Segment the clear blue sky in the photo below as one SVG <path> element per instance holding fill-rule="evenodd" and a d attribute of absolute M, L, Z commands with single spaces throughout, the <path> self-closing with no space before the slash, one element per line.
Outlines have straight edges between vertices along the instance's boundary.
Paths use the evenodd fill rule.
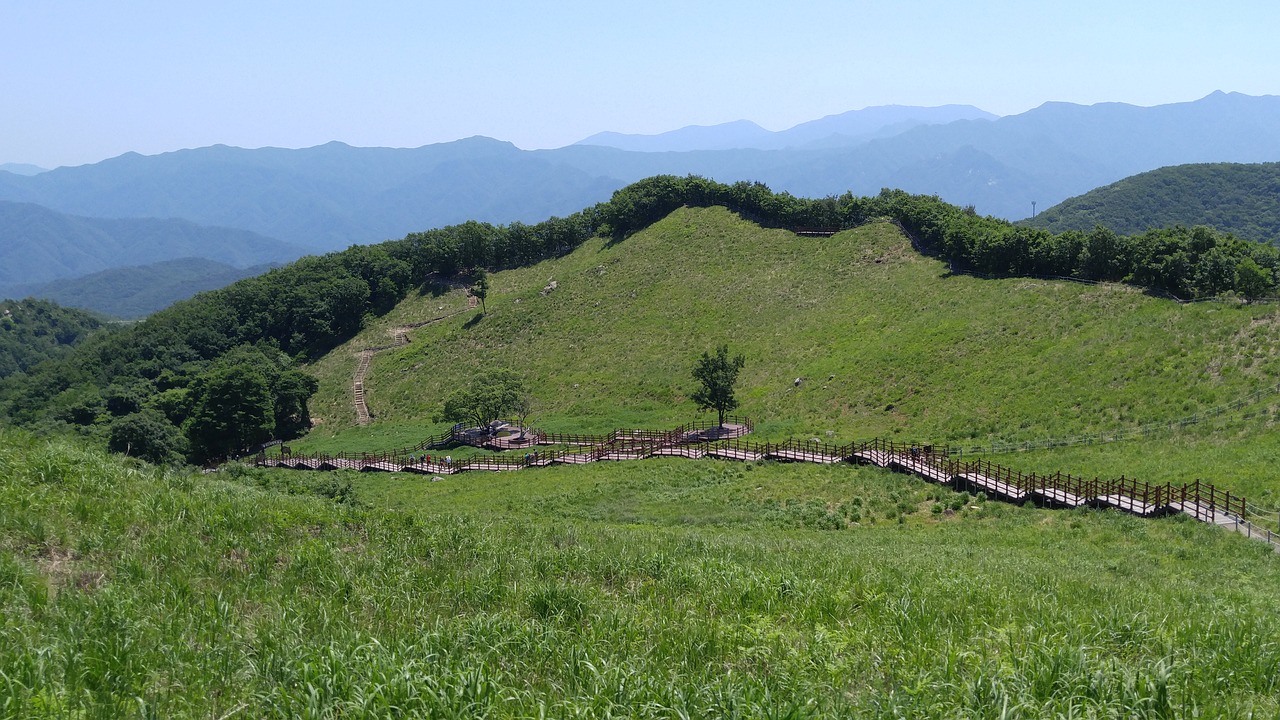
<path fill-rule="evenodd" d="M 47 167 L 98 161 L 130 150 L 148 154 L 219 143 L 248 147 L 306 147 L 337 139 L 355 145 L 410 147 L 482 134 L 530 148 L 560 147 L 602 130 L 644 133 L 748 118 L 774 131 L 821 116 L 874 105 L 967 103 L 998 114 L 1015 114 L 1052 100 L 1086 103 L 1117 101 L 1146 105 L 1193 100 L 1217 90 L 1280 95 L 1280 1 L 1203 2 L 980 0 L 972 2 L 917 0 L 863 2 L 811 1 L 485 2 L 241 2 L 0 0 L 0 162 L 29 162 Z"/>

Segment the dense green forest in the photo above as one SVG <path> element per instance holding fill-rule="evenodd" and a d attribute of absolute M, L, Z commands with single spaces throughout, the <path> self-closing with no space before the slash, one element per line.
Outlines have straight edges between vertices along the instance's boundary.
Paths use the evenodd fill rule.
<path fill-rule="evenodd" d="M 67 354 L 72 346 L 103 325 L 98 317 L 81 311 L 62 307 L 47 301 L 28 299 L 22 301 L 0 300 L 0 379 L 26 371 L 42 361 Z"/>
<path fill-rule="evenodd" d="M 410 292 L 454 284 L 477 268 L 500 269 L 527 265 L 568 252 L 599 232 L 620 241 L 682 206 L 724 206 L 764 226 L 789 228 L 847 228 L 885 217 L 898 223 L 924 250 L 950 259 L 955 268 L 990 274 L 1073 276 L 1088 280 L 1130 282 L 1187 297 L 1209 297 L 1232 292 L 1248 299 L 1274 294 L 1280 253 L 1275 247 L 1242 241 L 1203 227 L 1166 229 L 1125 237 L 1105 228 L 1057 234 L 979 215 L 932 197 L 887 190 L 874 197 L 843 196 L 813 200 L 775 193 L 760 183 L 723 184 L 697 177 L 656 176 L 619 190 L 610 200 L 564 218 L 502 226 L 471 222 L 409 235 L 400 240 L 313 257 L 174 305 L 123 331 L 91 339 L 65 359 L 44 364 L 0 386 L 3 413 L 17 423 L 48 428 L 67 427 L 107 438 L 112 448 L 154 460 L 208 461 L 245 451 L 272 438 L 289 439 L 309 426 L 307 401 L 317 385 L 296 364 L 319 357 L 359 332 L 367 317 L 386 313 Z"/>
<path fill-rule="evenodd" d="M 1153 228 L 1204 225 L 1254 241 L 1280 243 L 1280 163 L 1251 164 L 1217 163 L 1178 165 L 1142 173 L 1064 201 L 1030 219 L 1018 223 L 1057 232 L 1088 230 L 1101 225 L 1123 234 L 1140 233 Z"/>

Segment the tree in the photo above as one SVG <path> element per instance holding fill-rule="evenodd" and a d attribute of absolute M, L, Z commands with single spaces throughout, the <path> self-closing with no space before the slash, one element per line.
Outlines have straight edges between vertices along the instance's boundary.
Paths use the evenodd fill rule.
<path fill-rule="evenodd" d="M 121 417 L 112 422 L 109 433 L 108 450 L 145 460 L 153 464 L 177 464 L 183 461 L 187 446 L 185 439 L 174 425 L 169 422 L 158 410 L 146 409 Z"/>
<path fill-rule="evenodd" d="M 489 287 L 488 273 L 483 267 L 478 267 L 473 272 L 474 281 L 469 292 L 480 300 L 482 307 L 482 313 L 486 313 L 485 301 Z"/>
<path fill-rule="evenodd" d="M 1247 257 L 1240 260 L 1237 266 L 1235 288 L 1237 292 L 1251 302 L 1265 296 L 1271 291 L 1273 283 L 1270 272 L 1256 263 L 1252 258 Z"/>
<path fill-rule="evenodd" d="M 530 415 L 534 412 L 534 400 L 532 396 L 526 392 L 520 394 L 512 408 L 512 412 L 514 412 L 517 423 L 521 429 L 527 429 Z"/>
<path fill-rule="evenodd" d="M 268 381 L 259 369 L 247 363 L 215 368 L 197 378 L 193 386 L 194 406 L 186 427 L 194 459 L 201 461 L 228 456 L 270 439 L 275 428 L 274 405 Z"/>
<path fill-rule="evenodd" d="M 728 345 L 719 345 L 714 355 L 704 352 L 693 368 L 693 376 L 701 385 L 690 397 L 698 404 L 699 410 L 714 409 L 718 412 L 719 425 L 723 426 L 726 413 L 738 407 L 738 402 L 733 391 L 739 374 L 745 363 L 744 357 L 740 355 L 729 357 Z"/>
<path fill-rule="evenodd" d="M 446 399 L 443 411 L 444 420 L 482 427 L 489 426 L 504 414 L 515 410 L 524 391 L 524 381 L 514 372 L 506 369 L 488 370 L 473 377 L 467 386 L 455 392 Z"/>
<path fill-rule="evenodd" d="M 307 400 L 318 390 L 319 384 L 315 378 L 298 370 L 284 370 L 275 381 L 271 391 L 274 397 L 274 416 L 275 434 L 279 439 L 288 440 L 298 436 L 310 428 L 311 424 Z"/>

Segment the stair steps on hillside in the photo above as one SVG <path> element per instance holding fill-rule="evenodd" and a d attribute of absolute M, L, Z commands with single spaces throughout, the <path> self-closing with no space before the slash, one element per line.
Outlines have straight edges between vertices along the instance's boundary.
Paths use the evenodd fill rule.
<path fill-rule="evenodd" d="M 887 467 L 895 456 L 887 451 L 869 450 L 855 452 L 849 456 L 848 460 L 860 464 L 869 464 L 881 467 Z"/>
<path fill-rule="evenodd" d="M 955 479 L 949 471 L 921 458 L 914 458 L 900 455 L 888 460 L 888 467 L 904 472 L 916 475 L 922 478 L 939 484 L 948 485 L 953 484 Z"/>
<path fill-rule="evenodd" d="M 373 350 L 364 350 L 359 353 L 359 360 L 353 382 L 353 401 L 357 416 L 357 424 L 362 426 L 370 424 L 372 418 L 367 406 L 365 398 L 364 380 L 373 354 Z"/>

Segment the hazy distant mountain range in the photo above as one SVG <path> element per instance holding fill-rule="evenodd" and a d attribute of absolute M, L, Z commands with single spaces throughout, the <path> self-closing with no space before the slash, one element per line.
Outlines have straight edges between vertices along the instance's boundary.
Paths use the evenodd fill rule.
<path fill-rule="evenodd" d="M 916 126 L 944 124 L 960 120 L 995 120 L 998 116 L 969 105 L 949 105 L 937 107 L 916 107 L 891 105 L 873 107 L 842 113 L 803 123 L 786 130 L 775 132 L 769 131 L 750 121 L 743 120 L 711 126 L 689 126 L 678 130 L 652 135 L 624 134 L 609 132 L 598 133 L 574 144 L 601 146 L 637 152 L 683 152 L 701 150 L 815 148 L 831 148 L 852 146 L 880 137 L 889 137 Z"/>
<path fill-rule="evenodd" d="M 997 118 L 968 105 L 933 108 L 882 107 L 831 116 L 773 134 L 749 122 L 683 129 L 648 137 L 604 133 L 556 150 L 523 151 L 508 143 L 480 137 L 411 149 L 355 148 L 337 142 L 300 150 L 215 146 L 148 156 L 130 153 L 92 165 L 59 168 L 27 177 L 0 171 L 0 200 L 37 204 L 64 214 L 102 218 L 170 218 L 245 232 L 238 244 L 220 230 L 217 239 L 194 240 L 195 227 L 175 224 L 170 232 L 130 231 L 146 240 L 129 253 L 123 236 L 84 226 L 84 218 L 48 226 L 38 240 L 15 244 L 11 230 L 0 224 L 0 282 L 41 281 L 28 275 L 58 269 L 56 277 L 193 256 L 241 267 L 357 243 L 370 243 L 468 219 L 504 223 L 565 215 L 605 199 L 623 185 L 656 174 L 697 174 L 725 182 L 752 180 L 801 196 L 873 194 L 886 186 L 941 196 L 945 200 L 1011 219 L 1030 215 L 1033 200 L 1042 208 L 1128 176 L 1170 164 L 1280 161 L 1280 97 L 1217 93 L 1196 101 L 1147 108 L 1117 103 L 1086 106 L 1052 102 L 1018 115 Z M 261 248 L 262 255 L 218 255 L 215 248 Z"/>
<path fill-rule="evenodd" d="M 39 174 L 48 170 L 35 165 L 20 163 L 0 163 L 0 172 L 8 172 L 17 175 L 29 176 Z"/>
<path fill-rule="evenodd" d="M 139 266 L 118 267 L 78 277 L 61 279 L 43 283 L 0 286 L 0 297 L 20 298 L 33 297 L 55 301 L 61 306 L 94 311 L 122 319 L 140 318 L 201 292 L 218 289 L 241 279 L 267 272 L 276 264 L 264 264 L 243 268 L 202 258 L 180 258 Z"/>
<path fill-rule="evenodd" d="M 139 265 L 180 258 L 199 257 L 240 268 L 267 263 L 290 261 L 306 253 L 306 249 L 243 230 L 202 226 L 180 219 L 115 219 L 72 216 L 32 204 L 0 201 L 0 284 L 30 284 L 83 275 L 115 267 Z"/>
<path fill-rule="evenodd" d="M 356 148 L 337 142 L 301 150 L 269 148 L 251 150 L 217 146 L 146 156 L 130 153 L 91 165 L 60 168 L 31 177 L 0 174 L 0 199 L 40 204 L 64 213 L 95 217 L 178 217 L 200 224 L 238 228 L 304 246 L 314 253 L 401 236 L 409 232 L 473 219 L 506 222 L 514 220 L 540 221 L 553 214 L 568 214 L 608 196 L 625 182 L 587 175 L 580 170 L 521 151 L 511 145 L 482 137 L 412 149 Z"/>

